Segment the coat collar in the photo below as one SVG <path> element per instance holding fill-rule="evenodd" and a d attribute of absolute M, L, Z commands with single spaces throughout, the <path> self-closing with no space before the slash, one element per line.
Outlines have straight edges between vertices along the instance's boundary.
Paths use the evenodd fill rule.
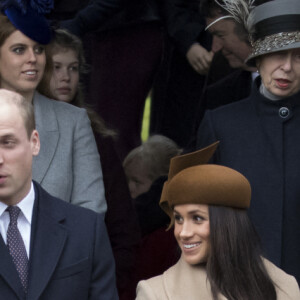
<path fill-rule="evenodd" d="M 30 259 L 28 299 L 38 299 L 46 287 L 57 265 L 65 244 L 67 236 L 67 231 L 63 224 L 65 217 L 65 212 L 56 208 L 58 207 L 52 204 L 54 199 L 39 186 L 35 183 L 34 185 L 36 194 L 31 231 L 31 252 Z"/>
<path fill-rule="evenodd" d="M 300 91 L 289 97 L 284 98 L 280 100 L 271 100 L 262 95 L 259 90 L 261 83 L 261 78 L 259 75 L 255 80 L 252 89 L 250 98 L 253 104 L 258 115 L 261 115 L 275 117 L 279 120 L 283 122 L 290 120 L 293 116 L 295 111 L 300 109 L 300 103 L 299 99 L 300 95 Z M 289 112 L 288 116 L 284 118 L 280 117 L 280 110 L 283 108 L 287 108 Z"/>
<path fill-rule="evenodd" d="M 191 300 L 195 300 L 195 295 L 195 291 L 200 291 L 196 294 L 200 296 L 196 299 L 208 300 L 212 300 L 211 288 L 210 284 L 207 278 L 207 275 L 205 267 L 201 265 L 190 265 L 181 257 L 177 264 L 172 267 L 166 271 L 163 275 L 163 283 L 168 299 L 177 300 L 187 299 Z M 219 294 L 219 300 L 225 300 L 228 299 Z"/>
<path fill-rule="evenodd" d="M 45 97 L 37 92 L 36 91 L 33 100 L 36 125 L 39 134 L 41 146 L 39 155 L 33 158 L 33 177 L 38 183 L 42 182 L 54 156 L 58 145 L 59 137 L 59 131 L 58 122 L 54 108 L 54 104 L 55 100 L 51 100 Z"/>

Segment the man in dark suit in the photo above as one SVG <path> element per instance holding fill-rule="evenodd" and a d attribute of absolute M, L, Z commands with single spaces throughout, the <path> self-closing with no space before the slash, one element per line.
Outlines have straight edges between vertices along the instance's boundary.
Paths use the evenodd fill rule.
<path fill-rule="evenodd" d="M 256 69 L 245 64 L 245 60 L 250 54 L 252 49 L 247 32 L 243 25 L 237 22 L 229 12 L 227 11 L 214 0 L 202 0 L 200 8 L 205 17 L 207 26 L 206 30 L 210 32 L 213 38 L 212 43 L 212 52 L 221 52 L 224 57 L 228 62 L 231 68 L 236 69 L 236 70 L 220 80 L 208 86 L 203 94 L 201 101 L 201 111 L 198 115 L 198 127 L 206 109 L 213 109 L 242 99 L 246 97 L 250 94 L 252 82 L 252 77 L 255 77 Z M 210 73 L 214 73 L 219 66 L 212 65 Z"/>
<path fill-rule="evenodd" d="M 0 247 L 0 299 L 28 299 L 33 300 L 56 299 L 105 299 L 118 299 L 115 283 L 114 262 L 105 226 L 103 222 L 103 216 L 97 214 L 90 210 L 74 206 L 50 195 L 36 183 L 32 181 L 32 158 L 39 153 L 40 145 L 38 133 L 35 129 L 33 110 L 32 105 L 16 93 L 1 89 L 0 94 Z"/>
<path fill-rule="evenodd" d="M 212 51 L 216 53 L 207 77 L 207 81 L 198 106 L 197 115 L 194 128 L 193 136 L 186 150 L 188 152 L 195 150 L 196 146 L 196 138 L 197 132 L 206 110 L 216 108 L 246 98 L 250 93 L 253 80 L 257 75 L 256 67 L 249 67 L 245 62 L 246 58 L 250 55 L 252 49 L 247 32 L 243 25 L 237 22 L 230 13 L 222 7 L 219 3 L 214 0 L 202 0 L 200 6 L 200 10 L 205 18 L 207 26 L 205 30 L 209 32 L 212 36 Z M 210 83 L 213 78 L 215 73 L 220 73 L 219 57 L 226 59 L 232 70 L 228 75 L 214 82 Z"/>
<path fill-rule="evenodd" d="M 210 51 L 211 36 L 204 31 L 205 25 L 205 20 L 199 13 L 199 0 L 166 0 L 161 2 L 163 3 L 163 18 L 165 26 L 164 43 L 165 41 L 164 53 L 161 66 L 154 83 L 151 95 L 151 109 L 150 134 L 159 134 L 167 136 L 177 143 L 181 147 L 185 147 L 190 139 L 195 120 L 197 116 L 197 108 L 205 81 L 205 74 L 207 74 L 213 55 Z"/>
<path fill-rule="evenodd" d="M 85 81 L 87 89 L 86 100 L 102 117 L 108 126 L 118 131 L 118 138 L 115 142 L 117 151 L 121 161 L 134 148 L 141 144 L 141 127 L 145 101 L 153 83 L 161 61 L 163 47 L 162 30 L 162 24 L 160 19 L 161 1 L 157 0 L 100 0 L 90 1 L 84 0 L 74 7 L 73 0 L 55 0 L 56 7 L 49 18 L 53 19 L 64 18 L 60 23 L 61 27 L 67 29 L 72 33 L 80 36 L 83 40 L 87 61 L 90 66 L 90 71 Z M 71 13 L 64 16 L 62 14 L 68 11 Z M 66 21 L 65 17 L 72 17 Z"/>

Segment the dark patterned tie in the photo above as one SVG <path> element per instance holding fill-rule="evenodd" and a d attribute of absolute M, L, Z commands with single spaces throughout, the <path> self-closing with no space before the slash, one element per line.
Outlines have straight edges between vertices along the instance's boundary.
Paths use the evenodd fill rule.
<path fill-rule="evenodd" d="M 24 243 L 20 233 L 17 226 L 17 220 L 20 212 L 20 208 L 16 206 L 8 206 L 7 210 L 10 216 L 10 221 L 7 232 L 7 244 L 9 251 L 10 255 L 11 255 L 25 291 L 27 293 L 28 273 L 28 259 Z"/>

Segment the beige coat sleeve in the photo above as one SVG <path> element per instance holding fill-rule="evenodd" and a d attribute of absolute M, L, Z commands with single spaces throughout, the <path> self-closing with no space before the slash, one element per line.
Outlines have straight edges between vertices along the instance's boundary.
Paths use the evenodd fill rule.
<path fill-rule="evenodd" d="M 149 281 L 143 280 L 138 283 L 136 292 L 137 296 L 136 295 L 136 300 L 157 300 L 161 299 L 156 295 L 156 291 L 153 289 L 149 283 Z"/>
<path fill-rule="evenodd" d="M 266 259 L 264 259 L 264 263 L 270 276 L 273 281 L 274 282 L 277 296 L 277 300 L 300 300 L 300 292 L 298 284 L 295 278 L 277 267 L 269 261 Z"/>

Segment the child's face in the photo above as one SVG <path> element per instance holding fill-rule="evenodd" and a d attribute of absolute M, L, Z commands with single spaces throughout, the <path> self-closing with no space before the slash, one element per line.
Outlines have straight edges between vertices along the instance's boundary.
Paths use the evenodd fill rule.
<path fill-rule="evenodd" d="M 77 92 L 79 80 L 79 61 L 77 53 L 75 51 L 68 49 L 61 49 L 60 51 L 52 56 L 53 62 L 53 71 L 52 76 L 50 82 L 50 87 L 51 93 L 56 100 L 62 101 L 70 103 L 73 101 L 75 96 Z"/>
<path fill-rule="evenodd" d="M 153 181 L 149 178 L 145 169 L 139 162 L 132 161 L 126 166 L 125 171 L 129 188 L 129 189 L 132 199 L 134 199 L 140 195 L 147 192 L 150 188 L 152 184 Z"/>

